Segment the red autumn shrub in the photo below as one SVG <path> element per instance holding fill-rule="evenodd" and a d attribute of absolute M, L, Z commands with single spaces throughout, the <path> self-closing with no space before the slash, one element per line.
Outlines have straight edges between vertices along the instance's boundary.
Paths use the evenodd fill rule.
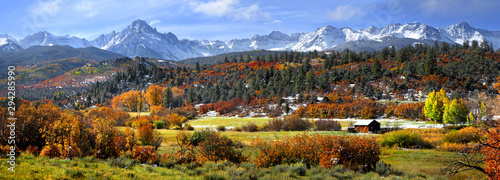
<path fill-rule="evenodd" d="M 485 170 L 490 180 L 496 179 L 500 179 L 500 128 L 498 127 L 489 130 L 489 131 L 487 143 L 489 146 L 484 146 L 482 150 L 482 152 L 484 156 L 485 166 Z"/>
<path fill-rule="evenodd" d="M 132 158 L 134 158 L 141 162 L 142 163 L 146 163 L 150 161 L 154 161 L 156 158 L 156 148 L 152 146 L 136 146 L 132 151 Z"/>
<path fill-rule="evenodd" d="M 208 111 L 212 111 L 214 110 L 220 114 L 220 115 L 228 113 L 234 110 L 239 106 L 243 104 L 244 102 L 242 99 L 238 97 L 228 101 L 220 101 L 216 103 L 214 103 L 202 105 L 199 108 L 201 114 L 204 114 L 208 112 Z"/>
<path fill-rule="evenodd" d="M 309 135 L 305 134 L 286 138 L 280 141 L 264 141 L 260 139 L 253 140 L 252 144 L 259 149 L 259 154 L 255 159 L 256 166 L 263 167 L 273 166 L 286 163 L 296 163 L 300 162 L 310 166 L 318 165 L 318 164 L 328 168 L 335 165 L 340 164 L 347 168 L 356 169 L 360 166 L 363 165 L 369 169 L 373 169 L 379 160 L 380 150 L 375 140 L 371 138 L 337 136 L 315 135 Z"/>

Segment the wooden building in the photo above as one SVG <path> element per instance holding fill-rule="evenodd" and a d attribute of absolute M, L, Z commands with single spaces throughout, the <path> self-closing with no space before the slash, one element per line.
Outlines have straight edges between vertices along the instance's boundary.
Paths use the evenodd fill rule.
<path fill-rule="evenodd" d="M 354 124 L 354 128 L 356 132 L 367 133 L 371 132 L 372 133 L 378 133 L 376 132 L 380 131 L 380 124 L 378 121 L 374 120 L 359 120 Z"/>

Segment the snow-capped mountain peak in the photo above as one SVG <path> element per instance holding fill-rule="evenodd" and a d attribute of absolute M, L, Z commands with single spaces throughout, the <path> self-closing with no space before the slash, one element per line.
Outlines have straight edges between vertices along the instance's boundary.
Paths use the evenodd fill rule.
<path fill-rule="evenodd" d="M 12 37 L 7 34 L 0 34 L 0 52 L 15 51 L 13 50 L 21 49 L 21 48 L 18 44 L 17 40 L 16 40 Z"/>
<path fill-rule="evenodd" d="M 5 45 L 11 43 L 13 43 L 18 44 L 17 40 L 16 40 L 12 37 L 7 34 L 0 34 L 0 46 Z"/>
<path fill-rule="evenodd" d="M 456 24 L 442 28 L 437 28 L 418 22 L 402 24 L 398 23 L 393 23 L 383 27 L 371 26 L 364 30 L 354 30 L 348 27 L 338 28 L 329 25 L 318 28 L 314 32 L 285 34 L 279 31 L 273 31 L 266 35 L 256 35 L 250 38 L 234 39 L 226 42 L 218 41 L 178 39 L 173 32 L 161 33 L 144 21 L 137 19 L 121 31 L 102 35 L 90 42 L 84 39 L 73 36 L 56 36 L 44 31 L 30 35 L 19 41 L 20 45 L 25 48 L 35 45 L 68 45 L 76 48 L 93 46 L 131 57 L 136 56 L 144 56 L 156 58 L 175 60 L 226 53 L 262 49 L 269 50 L 318 51 L 343 48 L 354 48 L 358 50 L 367 50 L 380 49 L 385 46 L 393 46 L 397 43 L 401 48 L 405 43 L 412 42 L 428 43 L 435 41 L 461 44 L 467 40 L 485 41 L 492 42 L 495 48 L 500 48 L 500 31 L 491 31 L 475 28 L 463 21 Z M 0 44 L 6 44 L 7 40 L 13 44 L 18 44 L 15 40 L 0 35 Z M 364 42 L 375 42 L 380 43 L 374 48 L 367 44 L 363 45 Z"/>
<path fill-rule="evenodd" d="M 56 36 L 46 31 L 42 31 L 31 35 L 27 36 L 19 41 L 19 46 L 20 44 L 23 48 L 27 48 L 31 46 L 38 45 L 46 46 L 59 45 L 67 45 L 76 48 L 88 47 L 92 44 L 86 40 L 86 39 L 68 35 L 62 36 Z"/>

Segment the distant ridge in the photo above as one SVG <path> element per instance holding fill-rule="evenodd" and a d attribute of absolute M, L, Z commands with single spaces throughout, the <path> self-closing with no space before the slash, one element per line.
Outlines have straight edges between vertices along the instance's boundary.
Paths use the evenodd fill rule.
<path fill-rule="evenodd" d="M 123 57 L 123 55 L 107 51 L 97 48 L 93 47 L 79 48 L 75 48 L 68 46 L 61 46 L 56 45 L 52 46 L 32 46 L 26 49 L 22 49 L 10 52 L 5 52 L 0 55 L 0 62 L 5 65 L 13 64 L 14 65 L 21 65 L 28 64 L 32 65 L 40 63 L 51 60 L 55 60 L 71 58 L 88 59 L 100 61 L 119 57 Z"/>

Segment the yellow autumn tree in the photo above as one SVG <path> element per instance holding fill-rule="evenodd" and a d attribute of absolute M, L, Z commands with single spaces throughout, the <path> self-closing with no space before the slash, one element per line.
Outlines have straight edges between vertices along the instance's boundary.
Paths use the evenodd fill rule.
<path fill-rule="evenodd" d="M 467 121 L 467 117 L 468 111 L 467 107 L 464 104 L 462 100 L 452 99 L 451 103 L 445 104 L 444 108 L 443 121 L 444 123 L 451 124 L 462 123 Z"/>
<path fill-rule="evenodd" d="M 122 94 L 113 98 L 112 103 L 113 109 L 118 110 L 123 109 L 124 110 L 133 112 L 142 111 L 144 107 L 144 102 L 143 104 L 144 97 L 142 92 L 135 90 L 133 91 L 129 91 Z"/>
<path fill-rule="evenodd" d="M 163 88 L 160 86 L 156 85 L 152 85 L 147 88 L 146 93 L 145 95 L 150 106 L 159 106 L 162 104 L 163 96 L 162 98 Z"/>
<path fill-rule="evenodd" d="M 443 123 L 443 120 L 444 108 L 449 102 L 448 96 L 446 94 L 444 89 L 442 89 L 438 92 L 433 91 L 428 94 L 428 96 L 425 103 L 424 110 L 424 115 L 434 121 L 439 123 Z"/>

